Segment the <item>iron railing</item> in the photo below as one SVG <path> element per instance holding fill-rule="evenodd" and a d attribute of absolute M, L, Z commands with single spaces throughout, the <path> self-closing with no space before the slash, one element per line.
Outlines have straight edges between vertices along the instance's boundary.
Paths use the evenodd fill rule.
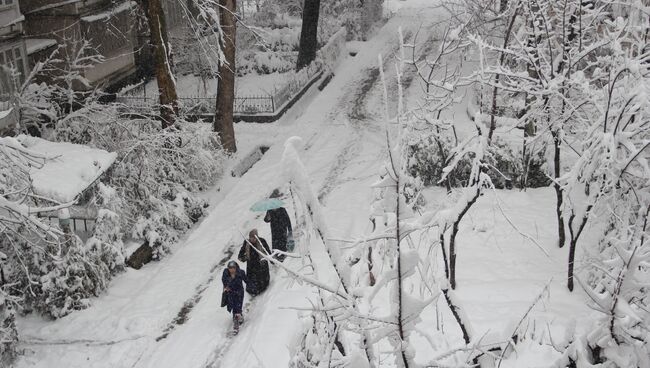
<path fill-rule="evenodd" d="M 288 76 L 289 80 L 279 88 L 275 88 L 272 94 L 252 95 L 236 95 L 234 103 L 234 113 L 241 115 L 272 114 L 279 111 L 320 73 L 327 68 L 333 68 L 345 45 L 345 29 L 342 29 L 331 37 L 327 44 L 323 46 L 319 52 L 316 60 L 306 67 L 295 73 Z M 116 101 L 132 108 L 150 109 L 158 104 L 158 95 L 147 96 L 144 81 L 137 85 L 123 91 L 116 97 Z M 179 96 L 178 101 L 182 112 L 194 115 L 214 114 L 216 109 L 216 96 Z"/>

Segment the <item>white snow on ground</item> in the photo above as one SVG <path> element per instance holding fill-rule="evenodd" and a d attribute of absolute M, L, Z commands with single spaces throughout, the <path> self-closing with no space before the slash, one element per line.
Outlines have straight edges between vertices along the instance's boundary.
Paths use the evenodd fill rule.
<path fill-rule="evenodd" d="M 39 195 L 65 203 L 72 201 L 83 191 L 99 178 L 115 161 L 117 154 L 98 149 L 91 148 L 87 146 L 69 143 L 53 142 L 38 138 L 24 135 L 20 135 L 16 138 L 23 146 L 32 151 L 42 154 L 48 158 L 41 167 L 35 166 L 31 167 L 29 173 L 32 181 L 34 192 Z"/>
<path fill-rule="evenodd" d="M 90 308 L 50 322 L 34 316 L 19 320 L 24 355 L 16 367 L 84 367 L 195 368 L 210 367 L 286 367 L 302 325 L 299 312 L 292 308 L 307 306 L 314 289 L 296 284 L 281 271 L 273 270 L 270 289 L 252 301 L 240 334 L 232 339 L 226 335 L 231 328 L 230 316 L 219 306 L 221 294 L 220 276 L 224 262 L 241 244 L 241 233 L 258 226 L 262 237 L 270 238 L 268 226 L 261 221 L 261 215 L 248 211 L 251 204 L 268 195 L 277 184 L 284 141 L 291 136 L 301 136 L 304 142 L 302 158 L 321 201 L 330 230 L 336 238 L 358 237 L 368 232 L 372 192 L 370 186 L 375 181 L 386 157 L 381 85 L 372 69 L 376 67 L 378 52 L 390 63 L 397 44 L 397 29 L 400 25 L 412 31 L 425 22 L 434 22 L 437 10 L 404 6 L 370 41 L 355 44 L 358 54 L 343 60 L 330 84 L 320 93 L 314 88 L 279 122 L 272 124 L 237 124 L 239 159 L 262 144 L 271 147 L 262 159 L 240 178 L 225 178 L 210 196 L 210 214 L 178 244 L 172 255 L 139 271 L 129 269 L 115 279 L 107 293 L 94 300 Z M 459 240 L 458 296 L 472 322 L 475 334 L 495 340 L 503 339 L 546 284 L 550 281 L 550 296 L 533 313 L 533 318 L 560 340 L 568 321 L 587 314 L 583 294 L 564 292 L 564 269 L 566 250 L 555 249 L 552 233 L 552 192 L 542 189 L 525 192 L 501 191 L 484 195 L 463 222 Z M 536 239 L 549 253 L 548 257 L 519 233 L 501 214 L 499 204 L 510 214 L 512 223 Z M 436 305 L 426 308 L 421 324 L 425 329 L 436 325 Z M 314 242 L 310 245 L 317 262 L 326 263 L 321 244 Z M 429 204 L 434 207 L 444 192 L 433 190 L 426 193 Z M 452 321 L 443 321 L 446 334 L 459 335 Z M 513 359 L 527 359 L 523 356 L 508 360 L 502 367 L 524 367 Z M 302 265 L 299 259 L 289 259 L 285 263 L 296 270 Z M 407 96 L 417 97 L 420 86 L 414 82 Z M 438 352 L 425 352 L 416 358 L 422 362 Z M 539 355 L 546 358 L 554 353 L 539 349 Z M 393 112 L 396 103 L 392 97 L 390 105 Z M 183 309 L 186 302 L 193 307 Z"/>

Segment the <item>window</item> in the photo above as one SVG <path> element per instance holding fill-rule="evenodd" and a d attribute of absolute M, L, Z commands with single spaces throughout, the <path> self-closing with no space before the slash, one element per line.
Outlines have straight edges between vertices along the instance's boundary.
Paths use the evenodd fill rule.
<path fill-rule="evenodd" d="M 8 6 L 13 4 L 14 2 L 14 0 L 0 0 L 0 6 Z"/>
<path fill-rule="evenodd" d="M 5 75 L 4 81 L 0 82 L 1 86 L 0 87 L 0 93 L 7 93 L 11 91 L 15 85 L 21 84 L 25 79 L 25 59 L 23 54 L 21 45 L 18 45 L 11 48 L 3 50 L 0 50 L 0 64 Z"/>

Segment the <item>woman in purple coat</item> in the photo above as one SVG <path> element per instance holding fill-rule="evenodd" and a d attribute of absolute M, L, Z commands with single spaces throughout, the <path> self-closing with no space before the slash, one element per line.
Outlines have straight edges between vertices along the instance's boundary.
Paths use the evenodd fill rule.
<path fill-rule="evenodd" d="M 236 261 L 230 261 L 223 273 L 222 279 L 224 290 L 223 296 L 225 300 L 221 303 L 225 302 L 228 312 L 233 313 L 234 331 L 238 333 L 240 324 L 243 322 L 242 311 L 244 295 L 244 288 L 243 284 L 248 282 L 246 273 L 240 269 Z"/>

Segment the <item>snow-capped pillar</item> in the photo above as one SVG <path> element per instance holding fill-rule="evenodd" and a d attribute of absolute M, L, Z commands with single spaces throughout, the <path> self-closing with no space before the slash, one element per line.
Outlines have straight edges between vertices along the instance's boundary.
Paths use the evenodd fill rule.
<path fill-rule="evenodd" d="M 70 212 L 68 208 L 63 208 L 59 210 L 58 211 L 58 216 L 59 224 L 62 230 L 65 234 L 71 234 L 72 230 L 70 226 L 71 221 Z"/>

